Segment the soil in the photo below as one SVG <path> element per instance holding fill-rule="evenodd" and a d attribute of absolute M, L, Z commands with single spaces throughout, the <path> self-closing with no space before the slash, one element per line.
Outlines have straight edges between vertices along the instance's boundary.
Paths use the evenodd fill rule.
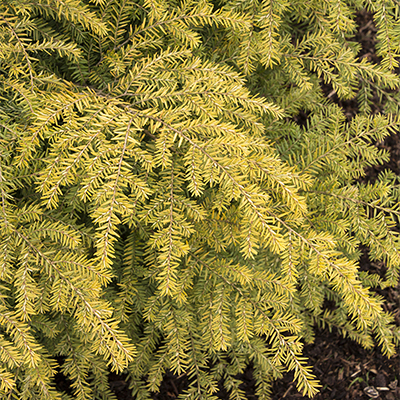
<path fill-rule="evenodd" d="M 339 335 L 337 331 L 317 330 L 314 343 L 304 347 L 304 354 L 309 360 L 309 365 L 313 366 L 314 373 L 320 381 L 321 385 L 320 393 L 315 396 L 314 400 L 365 400 L 369 399 L 388 400 L 400 399 L 400 356 L 397 355 L 389 359 L 382 354 L 377 346 L 372 350 L 366 350 L 356 343 Z M 379 57 L 375 54 L 376 32 L 371 14 L 366 11 L 362 11 L 357 14 L 357 20 L 359 28 L 354 38 L 363 46 L 359 57 L 367 57 L 370 62 L 379 62 Z M 391 152 L 391 160 L 385 165 L 369 168 L 367 172 L 367 179 L 372 181 L 383 170 L 389 168 L 400 176 L 400 137 L 396 133 L 378 146 Z M 297 391 L 292 374 L 288 373 L 280 380 L 274 382 L 272 392 L 272 400 L 291 400 L 308 399 Z M 171 400 L 176 399 L 181 391 L 185 389 L 187 382 L 185 377 L 177 377 L 171 374 L 167 373 L 161 386 L 160 391 L 152 396 L 153 400 Z M 400 325 L 400 285 L 396 288 L 391 288 L 378 292 L 386 298 L 387 311 L 394 313 L 397 325 Z M 123 376 L 111 375 L 110 380 L 111 387 L 119 400 L 133 400 L 128 385 Z M 357 112 L 357 105 L 355 101 L 341 102 L 326 84 L 323 88 L 326 95 L 342 107 L 350 120 Z M 256 400 L 255 389 L 255 382 L 252 377 L 251 366 L 239 378 L 243 381 L 242 388 L 245 392 L 248 400 Z M 360 264 L 362 269 L 374 270 L 378 272 L 382 268 L 382 264 L 370 262 L 366 250 Z M 222 387 L 218 397 L 223 400 L 228 399 L 228 395 Z M 380 111 L 381 105 L 376 103 L 376 111 Z"/>

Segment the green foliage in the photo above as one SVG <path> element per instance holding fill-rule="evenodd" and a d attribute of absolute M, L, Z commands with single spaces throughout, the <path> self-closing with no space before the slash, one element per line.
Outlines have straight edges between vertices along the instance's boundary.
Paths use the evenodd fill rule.
<path fill-rule="evenodd" d="M 388 160 L 388 153 L 374 146 L 398 128 L 399 79 L 393 71 L 399 64 L 399 5 L 391 0 L 284 1 L 234 0 L 215 1 L 133 0 L 2 0 L 0 7 L 0 392 L 3 399 L 115 399 L 107 383 L 108 370 L 127 373 L 135 396 L 143 400 L 159 389 L 165 371 L 187 375 L 190 384 L 180 399 L 214 399 L 221 380 L 232 398 L 245 399 L 236 375 L 252 364 L 259 399 L 268 399 L 271 381 L 292 370 L 299 390 L 312 397 L 319 386 L 302 354 L 302 342 L 312 342 L 314 325 L 333 327 L 369 349 L 377 342 L 385 355 L 393 355 L 399 336 L 392 316 L 383 310 L 383 300 L 372 290 L 398 284 L 400 243 L 398 234 L 400 186 L 393 172 L 382 172 L 374 183 L 364 183 L 365 168 Z M 356 11 L 364 7 L 373 12 L 379 40 L 377 50 L 382 62 L 377 66 L 358 56 L 360 47 L 354 40 Z M 322 94 L 321 84 L 329 84 L 340 99 L 358 99 L 359 114 L 351 120 Z M 383 276 L 359 270 L 360 247 L 368 248 L 371 260 L 383 260 L 386 272 Z M 59 392 L 53 380 L 58 371 L 70 380 L 70 394 Z M 371 113 L 373 95 L 386 107 L 382 113 Z M 308 116 L 303 126 L 294 122 L 300 111 Z"/>

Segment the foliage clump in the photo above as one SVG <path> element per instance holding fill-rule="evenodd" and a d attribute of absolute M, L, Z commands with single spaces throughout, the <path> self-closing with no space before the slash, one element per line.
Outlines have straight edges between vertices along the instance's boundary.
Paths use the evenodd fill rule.
<path fill-rule="evenodd" d="M 159 388 L 165 371 L 187 375 L 189 384 L 181 399 L 215 399 L 221 381 L 232 398 L 245 399 L 236 375 L 252 364 L 259 399 L 269 398 L 271 381 L 292 369 L 299 390 L 312 397 L 319 386 L 302 354 L 302 342 L 312 342 L 316 325 L 334 328 L 369 349 L 377 342 L 384 354 L 393 356 L 399 335 L 392 316 L 383 310 L 383 300 L 373 290 L 398 284 L 400 242 L 396 227 L 400 213 L 398 177 L 386 170 L 372 183 L 364 183 L 365 168 L 388 161 L 389 154 L 375 146 L 398 129 L 399 79 L 394 72 L 399 63 L 399 5 L 391 0 L 274 1 L 268 0 L 177 1 L 173 0 L 2 0 L 0 7 L 0 392 L 3 399 L 116 399 L 107 383 L 108 370 L 127 373 L 135 398 L 146 399 Z M 356 12 L 364 7 L 373 13 L 377 29 L 379 65 L 358 57 L 360 45 L 354 41 Z M 339 107 L 324 96 L 321 86 L 329 87 L 341 100 L 357 98 L 359 114 L 349 121 Z M 368 248 L 370 259 L 384 261 L 384 276 L 359 270 L 360 247 Z M 70 380 L 70 393 L 60 392 L 53 381 L 58 371 Z M 382 103 L 382 113 L 372 112 L 372 97 Z M 294 122 L 300 112 L 308 116 L 304 125 Z"/>

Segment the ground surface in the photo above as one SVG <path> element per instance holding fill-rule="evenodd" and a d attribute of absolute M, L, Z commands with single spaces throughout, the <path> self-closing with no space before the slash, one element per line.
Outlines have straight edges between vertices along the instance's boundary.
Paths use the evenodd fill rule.
<path fill-rule="evenodd" d="M 337 400 L 365 400 L 373 398 L 380 400 L 393 400 L 400 399 L 400 355 L 388 359 L 381 354 L 378 347 L 369 352 L 350 339 L 344 339 L 335 332 L 324 330 L 316 332 L 316 338 L 313 344 L 305 346 L 304 353 L 322 385 L 321 392 L 313 399 L 318 400 L 332 399 Z M 373 62 L 380 61 L 375 53 L 375 30 L 371 15 L 366 12 L 359 12 L 357 19 L 359 27 L 356 39 L 362 46 L 361 56 Z M 391 152 L 391 159 L 389 163 L 383 166 L 370 168 L 367 172 L 367 179 L 373 180 L 376 175 L 385 168 L 389 168 L 400 175 L 400 135 L 394 135 L 385 141 L 381 146 Z M 286 374 L 284 378 L 274 383 L 272 400 L 292 400 L 307 399 L 296 390 L 292 374 Z M 153 400 L 172 400 L 177 398 L 180 391 L 185 389 L 186 383 L 185 377 L 178 378 L 167 374 L 158 393 L 153 396 Z M 379 292 L 387 299 L 387 310 L 395 313 L 397 325 L 400 325 L 400 287 Z M 127 382 L 120 376 L 111 375 L 110 379 L 112 388 L 119 400 L 133 400 Z M 256 400 L 254 381 L 252 378 L 251 367 L 240 377 L 244 382 L 242 386 L 248 400 Z M 332 99 L 342 106 L 350 120 L 358 110 L 355 101 L 339 102 L 328 86 L 323 89 Z M 376 263 L 370 263 L 366 253 L 360 264 L 362 269 L 378 270 L 383 266 Z M 221 391 L 220 396 L 221 400 L 229 400 L 225 392 Z M 377 112 L 381 106 L 377 104 L 376 108 Z"/>

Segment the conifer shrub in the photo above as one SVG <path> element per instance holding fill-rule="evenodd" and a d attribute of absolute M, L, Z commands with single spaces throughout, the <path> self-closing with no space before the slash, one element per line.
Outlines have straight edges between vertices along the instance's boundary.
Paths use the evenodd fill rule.
<path fill-rule="evenodd" d="M 237 376 L 251 364 L 259 400 L 269 398 L 271 381 L 292 370 L 299 390 L 312 397 L 319 385 L 302 353 L 303 343 L 313 342 L 315 326 L 334 328 L 369 349 L 376 344 L 386 356 L 394 355 L 400 334 L 376 290 L 397 285 L 400 265 L 398 224 L 400 190 L 397 176 L 385 169 L 373 183 L 363 179 L 366 167 L 386 162 L 390 155 L 376 146 L 399 127 L 398 61 L 400 33 L 399 4 L 391 0 L 263 0 L 179 1 L 169 0 L 1 0 L 0 11 L 0 399 L 116 399 L 107 382 L 108 371 L 127 374 L 134 398 L 147 399 L 159 388 L 165 371 L 187 376 L 188 386 L 179 399 L 216 399 L 220 382 L 234 399 L 246 399 Z M 364 7 L 372 13 L 377 30 L 379 65 L 359 56 L 360 46 L 355 40 L 355 13 Z M 322 92 L 327 86 L 340 100 L 357 99 L 358 114 L 351 119 Z M 360 270 L 361 247 L 367 248 L 371 259 L 384 262 L 384 275 Z M 56 386 L 54 377 L 58 372 L 71 384 L 65 393 Z M 308 116 L 302 125 L 296 122 L 299 113 Z M 379 114 L 371 105 L 380 102 Z"/>

